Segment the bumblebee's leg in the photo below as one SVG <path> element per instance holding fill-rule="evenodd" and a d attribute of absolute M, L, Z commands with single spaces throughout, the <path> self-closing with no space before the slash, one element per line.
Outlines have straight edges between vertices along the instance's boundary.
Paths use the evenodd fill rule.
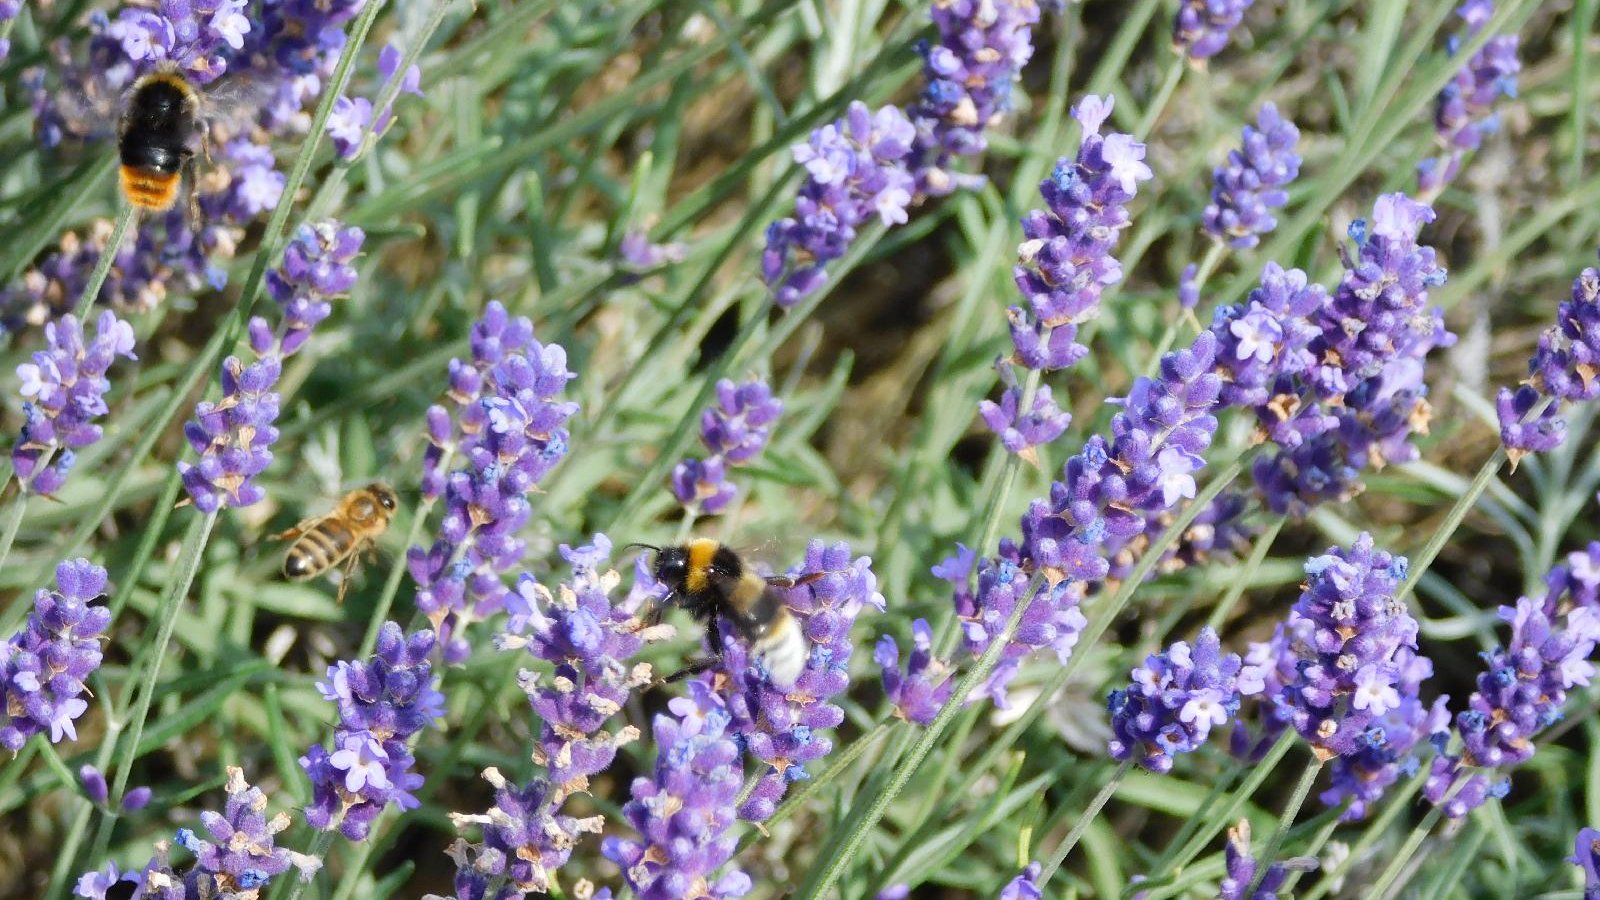
<path fill-rule="evenodd" d="M 701 673 L 720 664 L 723 659 L 724 646 L 717 615 L 712 615 L 708 622 L 707 627 L 708 638 L 712 648 L 712 655 L 708 658 L 695 663 L 663 679 L 663 683 L 673 683 Z"/>
<path fill-rule="evenodd" d="M 187 205 L 190 229 L 198 233 L 201 226 L 201 213 L 198 201 L 197 167 L 193 155 L 190 155 L 183 165 L 181 175 L 183 186 L 187 191 Z"/>

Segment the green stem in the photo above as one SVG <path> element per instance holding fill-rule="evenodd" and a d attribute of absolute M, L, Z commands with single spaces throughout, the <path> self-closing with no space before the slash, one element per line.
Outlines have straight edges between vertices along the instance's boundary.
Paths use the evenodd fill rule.
<path fill-rule="evenodd" d="M 4 567 L 19 531 L 24 516 L 29 494 L 21 491 L 14 499 L 4 521 L 0 526 L 0 570 Z"/>
<path fill-rule="evenodd" d="M 134 764 L 138 756 L 143 731 L 178 615 L 197 574 L 207 542 L 219 515 L 212 511 L 193 520 L 174 564 L 174 576 L 157 612 L 158 631 L 147 658 L 147 666 L 128 725 L 126 743 L 117 763 L 114 783 L 107 803 L 111 809 L 119 808 Z"/>
<path fill-rule="evenodd" d="M 73 310 L 74 314 L 81 324 L 92 308 L 108 276 L 109 271 L 137 213 L 137 209 L 130 204 L 124 204 L 122 212 L 117 219 L 111 236 L 96 263 Z"/>
<path fill-rule="evenodd" d="M 1318 900 L 1331 891 L 1332 885 L 1338 882 L 1388 830 L 1401 813 L 1408 809 L 1410 801 L 1422 788 L 1430 775 L 1430 766 L 1424 761 L 1418 771 L 1395 796 L 1388 798 L 1386 807 L 1380 815 L 1362 829 L 1361 836 L 1351 847 L 1348 855 L 1338 868 L 1325 872 L 1313 889 L 1304 896 L 1303 900 Z"/>
<path fill-rule="evenodd" d="M 1092 822 L 1096 819 L 1098 815 L 1130 770 L 1132 762 L 1131 758 L 1122 762 L 1112 776 L 1091 801 L 1048 860 L 1043 865 L 1037 884 L 1041 891 L 1061 865 Z"/>
<path fill-rule="evenodd" d="M 1168 872 L 1180 870 L 1186 867 L 1220 831 L 1236 820 L 1244 806 L 1270 775 L 1294 743 L 1297 735 L 1292 729 L 1285 729 L 1260 762 L 1252 767 L 1250 775 L 1231 796 L 1229 804 L 1218 814 L 1206 817 L 1204 826 L 1174 852 L 1170 850 L 1152 867 L 1149 880 L 1145 884 L 1154 886 L 1167 877 Z"/>
<path fill-rule="evenodd" d="M 870 831 L 881 818 L 889 803 L 899 794 L 932 747 L 950 724 L 973 689 L 992 672 L 1026 611 L 1044 584 L 1044 576 L 1036 574 L 1014 609 L 1001 633 L 997 635 L 978 662 L 960 681 L 931 724 L 921 732 L 904 759 L 897 765 L 887 783 L 875 795 L 858 799 L 849 828 L 837 832 L 817 858 L 819 862 L 795 896 L 800 900 L 811 900 L 825 895 L 839 879 Z"/>
<path fill-rule="evenodd" d="M 1405 866 L 1441 816 L 1443 809 L 1443 803 L 1433 807 L 1412 831 L 1377 880 L 1374 886 L 1367 894 L 1375 900 L 1386 900 Z"/>
<path fill-rule="evenodd" d="M 1297 817 L 1299 812 L 1324 764 L 1324 760 L 1315 756 L 1307 765 L 1280 817 L 1277 825 L 1263 852 L 1256 857 L 1257 872 L 1244 896 L 1253 896 L 1269 871 L 1273 862 L 1281 848 L 1285 836 Z"/>
<path fill-rule="evenodd" d="M 1176 90 L 1188 66 L 1185 57 L 1181 54 L 1176 56 L 1168 68 L 1158 92 L 1148 105 L 1135 130 L 1134 136 L 1136 140 L 1145 141 Z"/>
<path fill-rule="evenodd" d="M 1248 586 L 1250 579 L 1259 568 L 1287 521 L 1285 516 L 1279 515 L 1274 517 L 1265 530 L 1257 536 L 1250 555 L 1245 564 L 1243 574 L 1231 583 L 1223 598 L 1214 609 L 1207 622 L 1207 626 L 1215 630 L 1221 629 L 1232 610 Z"/>
<path fill-rule="evenodd" d="M 1446 516 L 1443 524 L 1436 529 L 1421 552 L 1412 556 L 1406 578 L 1398 589 L 1395 596 L 1397 601 L 1403 602 L 1409 597 L 1444 545 L 1451 537 L 1507 459 L 1506 450 L 1500 445 L 1484 463 L 1466 490 L 1458 499 Z M 1536 417 L 1540 412 L 1536 410 L 1529 414 Z"/>
<path fill-rule="evenodd" d="M 336 832 L 333 828 L 316 832 L 305 854 L 320 861 L 324 860 L 332 845 Z M 292 886 L 288 889 L 288 900 L 299 900 L 309 880 L 296 877 L 289 873 L 285 873 L 284 881 L 292 882 Z M 274 897 L 281 897 L 284 890 L 280 881 L 280 885 L 274 892 Z"/>

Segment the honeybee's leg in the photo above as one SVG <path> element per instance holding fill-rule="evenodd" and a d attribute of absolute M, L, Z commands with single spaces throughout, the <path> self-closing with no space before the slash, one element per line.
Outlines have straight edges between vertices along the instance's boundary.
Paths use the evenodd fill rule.
<path fill-rule="evenodd" d="M 348 556 L 341 570 L 341 577 L 336 597 L 336 604 L 342 605 L 352 579 L 354 569 L 360 557 L 361 549 L 356 547 Z"/>

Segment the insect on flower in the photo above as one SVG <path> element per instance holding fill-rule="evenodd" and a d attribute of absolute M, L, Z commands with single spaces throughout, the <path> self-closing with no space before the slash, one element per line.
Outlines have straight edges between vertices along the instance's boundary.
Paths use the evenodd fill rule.
<path fill-rule="evenodd" d="M 725 647 L 719 619 L 726 618 L 744 640 L 750 643 L 752 657 L 763 664 L 774 685 L 792 686 L 805 666 L 810 648 L 797 620 L 773 588 L 789 589 L 820 580 L 825 572 L 761 577 L 732 548 L 712 539 L 697 539 L 681 545 L 665 547 L 633 544 L 654 551 L 653 576 L 671 590 L 662 604 L 680 606 L 707 628 L 713 656 L 666 677 L 665 682 L 674 682 L 705 671 L 720 662 Z"/>
<path fill-rule="evenodd" d="M 305 519 L 292 528 L 275 535 L 280 539 L 293 541 L 286 553 L 282 569 L 284 577 L 293 581 L 305 581 L 324 574 L 342 563 L 343 569 L 337 600 L 342 603 L 353 569 L 363 552 L 371 548 L 387 528 L 398 505 L 397 494 L 386 483 L 376 482 L 347 493 L 329 513 Z"/>

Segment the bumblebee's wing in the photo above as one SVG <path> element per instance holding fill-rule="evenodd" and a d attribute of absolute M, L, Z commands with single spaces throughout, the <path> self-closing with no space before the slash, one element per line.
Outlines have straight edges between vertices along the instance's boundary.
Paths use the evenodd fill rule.
<path fill-rule="evenodd" d="M 771 586 L 790 589 L 816 582 L 825 576 L 827 572 L 813 572 L 811 573 L 802 573 L 798 575 L 777 575 L 767 576 L 765 580 Z"/>

